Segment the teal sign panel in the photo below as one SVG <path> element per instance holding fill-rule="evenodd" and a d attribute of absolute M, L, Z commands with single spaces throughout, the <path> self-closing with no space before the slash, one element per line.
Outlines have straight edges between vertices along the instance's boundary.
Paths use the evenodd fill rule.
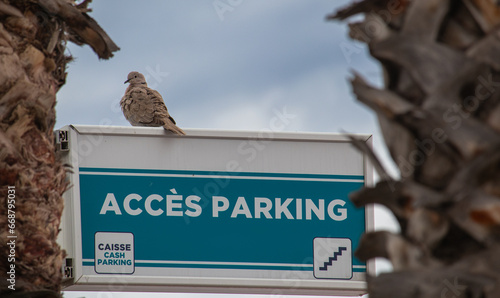
<path fill-rule="evenodd" d="M 244 270 L 302 270 L 314 272 L 315 278 L 336 278 L 349 279 L 353 272 L 366 272 L 366 264 L 355 258 L 351 252 L 357 248 L 361 234 L 365 232 L 365 208 L 357 208 L 348 200 L 348 194 L 364 186 L 364 176 L 278 173 L 251 173 L 98 168 L 79 168 L 79 175 L 83 266 L 94 266 L 96 274 L 120 273 L 125 274 L 137 274 L 136 269 L 140 267 L 235 269 Z M 334 265 L 342 260 L 344 269 Z"/>

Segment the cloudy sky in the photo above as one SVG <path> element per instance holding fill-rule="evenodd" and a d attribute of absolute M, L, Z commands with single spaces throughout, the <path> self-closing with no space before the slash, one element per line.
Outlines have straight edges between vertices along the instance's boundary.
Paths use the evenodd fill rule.
<path fill-rule="evenodd" d="M 365 46 L 347 39 L 346 23 L 325 22 L 325 16 L 350 2 L 345 0 L 158 0 L 139 1 L 123 0 L 96 0 L 91 5 L 94 11 L 90 15 L 98 22 L 121 49 L 110 61 L 99 60 L 88 46 L 80 47 L 70 44 L 68 50 L 76 59 L 69 65 L 66 85 L 58 93 L 56 128 L 71 124 L 112 125 L 129 126 L 118 106 L 127 86 L 123 84 L 129 72 L 135 70 L 145 74 L 149 85 L 161 93 L 171 114 L 181 128 L 256 130 L 269 129 L 271 120 L 279 110 L 294 116 L 284 130 L 296 132 L 345 132 L 374 134 L 376 152 L 388 163 L 374 114 L 356 101 L 347 80 L 352 70 L 358 71 L 374 84 L 380 85 L 381 77 L 377 63 L 368 57 Z M 376 223 L 377 228 L 394 229 L 394 225 L 383 210 L 377 208 Z M 108 294 L 70 292 L 65 297 L 109 297 Z M 189 294 L 182 297 L 216 297 L 212 295 L 199 295 Z M 117 298 L 132 296 L 113 294 Z"/>

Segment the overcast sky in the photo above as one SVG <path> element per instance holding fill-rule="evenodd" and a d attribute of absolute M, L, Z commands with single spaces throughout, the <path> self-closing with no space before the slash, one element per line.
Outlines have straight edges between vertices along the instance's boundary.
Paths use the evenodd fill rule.
<path fill-rule="evenodd" d="M 88 46 L 80 47 L 70 44 L 68 50 L 76 59 L 69 64 L 67 81 L 58 94 L 56 129 L 69 124 L 113 125 L 129 126 L 118 105 L 126 87 L 123 83 L 130 71 L 139 71 L 146 75 L 149 86 L 161 92 L 171 114 L 181 128 L 256 130 L 270 129 L 270 121 L 279 110 L 294 116 L 283 131 L 303 132 L 344 132 L 374 134 L 375 152 L 388 162 L 374 113 L 355 100 L 348 82 L 352 69 L 358 71 L 373 84 L 380 85 L 381 78 L 379 65 L 369 57 L 365 45 L 347 39 L 347 23 L 325 22 L 325 16 L 350 2 L 343 0 L 156 0 L 141 1 L 120 0 L 95 0 L 91 5 L 94 11 L 90 14 L 101 26 L 121 49 L 110 61 L 100 60 Z M 378 209 L 376 215 L 376 227 L 381 228 L 396 229 L 388 214 Z M 66 292 L 66 297 L 111 297 L 106 293 Z M 213 295 L 187 294 L 182 297 L 216 297 Z M 132 297 L 124 294 L 113 294 L 115 298 Z"/>

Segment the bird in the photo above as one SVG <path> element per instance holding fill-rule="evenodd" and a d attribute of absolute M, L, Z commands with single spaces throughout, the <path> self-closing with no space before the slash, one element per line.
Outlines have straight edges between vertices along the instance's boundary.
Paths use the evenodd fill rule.
<path fill-rule="evenodd" d="M 177 126 L 175 121 L 170 115 L 164 102 L 162 97 L 159 92 L 148 87 L 146 80 L 143 74 L 137 71 L 133 71 L 128 74 L 127 79 L 124 84 L 129 83 L 124 95 L 121 100 L 120 103 L 125 118 L 129 121 L 132 126 L 136 126 L 159 127 L 163 125 L 164 129 L 178 135 L 185 135 L 185 132 Z"/>

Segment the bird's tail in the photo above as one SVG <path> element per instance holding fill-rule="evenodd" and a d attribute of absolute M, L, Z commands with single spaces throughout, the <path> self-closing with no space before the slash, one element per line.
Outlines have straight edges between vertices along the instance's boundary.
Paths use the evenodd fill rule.
<path fill-rule="evenodd" d="M 167 123 L 163 126 L 164 128 L 164 129 L 169 131 L 175 134 L 180 135 L 186 135 L 186 133 L 180 128 L 174 124 L 172 123 Z"/>

